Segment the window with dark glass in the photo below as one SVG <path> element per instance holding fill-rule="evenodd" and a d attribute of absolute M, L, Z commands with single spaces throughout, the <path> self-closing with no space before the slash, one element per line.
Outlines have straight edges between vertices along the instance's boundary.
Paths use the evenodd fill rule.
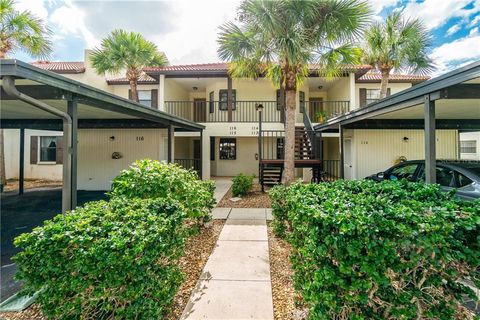
<path fill-rule="evenodd" d="M 299 91 L 299 98 L 300 108 L 300 112 L 303 113 L 305 109 L 305 92 L 301 91 Z"/>
<path fill-rule="evenodd" d="M 214 93 L 212 90 L 209 94 L 209 113 L 214 113 Z"/>
<path fill-rule="evenodd" d="M 221 89 L 223 90 L 219 90 L 219 110 L 226 111 L 224 110 L 228 110 L 228 90 L 226 89 Z M 236 90 L 232 90 L 232 110 L 235 110 L 236 108 Z"/>
<path fill-rule="evenodd" d="M 392 169 L 389 175 L 389 179 L 392 180 L 398 180 L 405 179 L 411 181 L 413 180 L 415 172 L 416 172 L 418 165 L 419 164 L 405 164 Z"/>
<path fill-rule="evenodd" d="M 220 138 L 219 145 L 219 158 L 222 160 L 236 160 L 236 139 L 234 138 Z"/>
<path fill-rule="evenodd" d="M 276 149 L 276 158 L 279 159 L 284 159 L 284 138 L 277 138 Z"/>
<path fill-rule="evenodd" d="M 367 105 L 374 102 L 378 101 L 380 98 L 380 89 L 366 89 L 366 103 Z"/>
<path fill-rule="evenodd" d="M 150 107 L 152 106 L 152 94 L 151 90 L 140 90 L 138 91 L 139 103 L 145 106 Z"/>
<path fill-rule="evenodd" d="M 464 141 L 460 141 L 460 153 L 466 153 L 473 154 L 477 153 L 477 141 L 475 140 L 462 140 Z"/>
<path fill-rule="evenodd" d="M 283 96 L 282 98 L 281 95 L 282 90 L 278 89 L 277 91 L 276 89 L 276 107 L 278 111 L 281 111 L 285 109 L 286 96 L 286 92 L 287 91 L 283 90 Z"/>
<path fill-rule="evenodd" d="M 53 136 L 44 136 L 40 137 L 40 162 L 56 162 L 57 137 Z"/>

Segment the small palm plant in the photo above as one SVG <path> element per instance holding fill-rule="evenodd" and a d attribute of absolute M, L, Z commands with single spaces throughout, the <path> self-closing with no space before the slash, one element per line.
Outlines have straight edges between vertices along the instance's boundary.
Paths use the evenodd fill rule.
<path fill-rule="evenodd" d="M 20 12 L 14 9 L 14 0 L 0 0 L 0 59 L 4 59 L 11 54 L 19 50 L 23 51 L 34 57 L 43 58 L 48 57 L 52 50 L 49 37 L 51 32 L 42 20 L 27 11 Z M 4 146 L 4 134 L 3 129 L 0 129 L 0 188 L 7 184 L 5 169 Z"/>
<path fill-rule="evenodd" d="M 118 29 L 111 32 L 109 36 L 102 40 L 101 47 L 94 49 L 91 59 L 93 66 L 99 74 L 111 73 L 117 74 L 125 70 L 125 75 L 129 82 L 131 90 L 131 99 L 137 102 L 139 101 L 137 87 L 138 81 L 145 67 L 158 67 L 167 65 L 168 61 L 164 53 L 158 51 L 156 45 L 152 42 L 145 39 L 141 34 Z"/>
<path fill-rule="evenodd" d="M 389 15 L 384 22 L 373 23 L 366 31 L 364 36 L 365 40 L 364 49 L 364 62 L 373 66 L 380 72 L 382 76 L 381 81 L 380 98 L 386 97 L 389 76 L 392 71 L 425 74 L 427 74 L 434 70 L 434 66 L 427 54 L 430 44 L 430 36 L 428 31 L 422 22 L 418 19 L 404 19 L 401 12 L 396 11 Z"/>
<path fill-rule="evenodd" d="M 355 39 L 360 36 L 369 18 L 369 9 L 366 2 L 355 0 L 246 0 L 240 5 L 238 15 L 239 24 L 228 22 L 221 26 L 218 40 L 219 46 L 218 53 L 220 58 L 230 62 L 230 75 L 235 78 L 255 78 L 264 75 L 271 80 L 276 87 L 282 87 L 286 93 L 285 150 L 285 162 L 282 183 L 288 184 L 294 181 L 295 112 L 296 108 L 296 90 L 309 75 L 309 64 L 318 64 L 324 74 L 328 76 L 338 75 L 340 64 L 351 64 L 359 61 L 360 51 L 354 45 Z"/>

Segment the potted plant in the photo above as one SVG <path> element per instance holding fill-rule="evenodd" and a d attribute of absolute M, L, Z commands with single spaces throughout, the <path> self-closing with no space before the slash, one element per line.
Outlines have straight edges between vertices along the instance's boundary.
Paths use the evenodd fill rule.
<path fill-rule="evenodd" d="M 325 122 L 326 118 L 326 114 L 324 110 L 320 110 L 322 111 L 319 111 L 315 113 L 316 119 L 318 123 L 322 123 Z"/>

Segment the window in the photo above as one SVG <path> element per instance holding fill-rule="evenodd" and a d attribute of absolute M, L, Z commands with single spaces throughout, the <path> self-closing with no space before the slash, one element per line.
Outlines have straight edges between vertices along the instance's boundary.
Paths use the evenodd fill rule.
<path fill-rule="evenodd" d="M 299 98 L 300 108 L 300 112 L 303 113 L 305 109 L 305 93 L 303 91 L 299 91 Z"/>
<path fill-rule="evenodd" d="M 367 105 L 374 102 L 378 101 L 380 98 L 380 89 L 366 89 L 366 103 Z"/>
<path fill-rule="evenodd" d="M 40 162 L 56 162 L 57 137 L 53 136 L 41 136 L 40 139 Z"/>
<path fill-rule="evenodd" d="M 282 98 L 281 95 L 282 90 L 278 89 L 277 91 L 276 89 L 276 107 L 278 111 L 286 110 L 285 109 L 286 96 L 286 92 L 287 91 L 283 90 L 283 96 Z"/>
<path fill-rule="evenodd" d="M 234 138 L 220 138 L 219 149 L 219 158 L 222 160 L 236 160 L 236 139 Z"/>
<path fill-rule="evenodd" d="M 397 180 L 406 179 L 410 181 L 412 181 L 414 177 L 415 172 L 418 166 L 418 164 L 405 164 L 407 165 L 403 165 L 393 168 L 389 174 L 389 179 L 392 180 Z"/>
<path fill-rule="evenodd" d="M 436 169 L 436 183 L 442 186 L 447 187 L 455 187 L 455 182 L 454 171 L 451 169 L 444 167 L 437 166 Z M 425 180 L 425 168 L 426 167 L 422 166 L 422 169 L 419 175 L 419 179 L 417 180 L 424 182 Z"/>
<path fill-rule="evenodd" d="M 458 172 L 456 172 L 457 182 L 457 187 L 460 188 L 464 187 L 471 184 L 473 181 L 462 174 Z"/>
<path fill-rule="evenodd" d="M 477 153 L 477 141 L 475 140 L 463 140 L 465 141 L 460 141 L 460 153 L 466 153 L 473 154 Z"/>
<path fill-rule="evenodd" d="M 279 159 L 284 159 L 284 138 L 277 138 L 276 147 L 276 154 L 277 152 L 276 158 Z"/>
<path fill-rule="evenodd" d="M 138 91 L 139 103 L 148 107 L 152 107 L 152 94 L 151 90 L 140 90 Z"/>
<path fill-rule="evenodd" d="M 214 113 L 214 93 L 213 91 L 209 93 L 209 113 Z"/>
<path fill-rule="evenodd" d="M 226 111 L 224 110 L 228 110 L 228 103 L 227 105 L 228 99 L 228 90 L 224 89 L 220 90 L 219 91 L 219 110 Z M 232 110 L 235 110 L 236 108 L 236 103 L 235 105 L 236 99 L 236 90 L 232 90 Z"/>

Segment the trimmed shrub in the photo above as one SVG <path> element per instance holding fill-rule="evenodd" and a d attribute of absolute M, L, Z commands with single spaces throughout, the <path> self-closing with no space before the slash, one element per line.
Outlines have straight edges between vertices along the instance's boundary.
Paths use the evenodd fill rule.
<path fill-rule="evenodd" d="M 110 197 L 140 198 L 144 199 L 149 198 L 173 199 L 178 201 L 184 208 L 189 219 L 193 219 L 200 223 L 206 222 L 210 220 L 210 213 L 216 202 L 214 196 L 215 185 L 213 181 L 203 181 L 198 179 L 197 173 L 193 170 L 188 170 L 184 169 L 177 164 L 169 164 L 148 159 L 137 161 L 128 169 L 122 171 L 112 182 L 112 188 L 109 194 Z"/>
<path fill-rule="evenodd" d="M 184 225 L 185 213 L 177 203 L 160 199 L 144 199 L 113 199 L 109 202 L 101 201 L 88 203 L 82 208 L 57 216 L 40 227 L 35 228 L 31 233 L 21 235 L 15 239 L 15 245 L 23 250 L 13 258 L 18 266 L 17 278 L 24 282 L 24 293 L 32 293 L 41 289 L 38 300 L 46 316 L 61 319 L 160 319 L 169 305 L 183 280 L 183 276 L 178 267 L 178 259 L 183 253 L 184 246 L 188 233 Z"/>
<path fill-rule="evenodd" d="M 232 192 L 233 196 L 240 196 L 245 195 L 252 189 L 253 183 L 254 175 L 246 175 L 242 173 L 240 173 L 232 179 L 233 184 L 232 185 Z"/>
<path fill-rule="evenodd" d="M 403 181 L 398 182 L 388 181 L 378 183 L 371 181 L 338 181 L 333 183 L 313 184 L 295 184 L 287 188 L 274 188 L 271 192 L 273 213 L 287 232 L 287 238 L 293 247 L 291 258 L 294 274 L 294 284 L 310 310 L 309 319 L 454 319 L 464 293 L 476 300 L 471 290 L 456 281 L 462 278 L 469 278 L 479 287 L 479 277 L 480 253 L 479 248 L 480 202 L 463 202 L 454 198 L 452 193 L 443 193 L 437 185 L 416 184 Z"/>

